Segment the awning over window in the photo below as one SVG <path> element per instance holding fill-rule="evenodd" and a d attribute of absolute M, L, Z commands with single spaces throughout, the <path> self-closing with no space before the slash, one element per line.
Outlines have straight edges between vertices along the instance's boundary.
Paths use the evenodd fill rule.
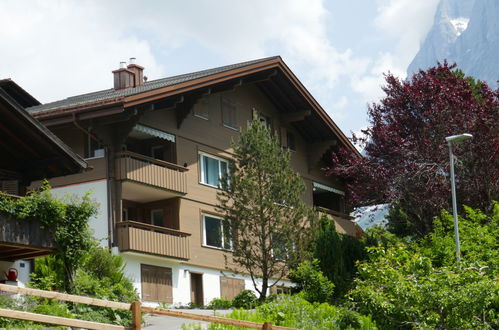
<path fill-rule="evenodd" d="M 342 191 L 332 187 L 327 186 L 323 184 L 315 182 L 313 182 L 313 188 L 314 190 L 319 189 L 335 193 L 340 195 L 345 196 L 345 192 Z"/>
<path fill-rule="evenodd" d="M 175 143 L 175 135 L 166 132 L 147 126 L 140 124 L 136 124 L 133 129 L 135 131 L 147 134 L 156 137 Z"/>

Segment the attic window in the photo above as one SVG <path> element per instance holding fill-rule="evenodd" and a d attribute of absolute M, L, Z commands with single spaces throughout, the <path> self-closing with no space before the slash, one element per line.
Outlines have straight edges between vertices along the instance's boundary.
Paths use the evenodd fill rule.
<path fill-rule="evenodd" d="M 289 150 L 296 151 L 296 147 L 295 136 L 294 134 L 288 131 L 286 135 L 286 145 Z"/>
<path fill-rule="evenodd" d="M 223 124 L 224 126 L 235 130 L 239 130 L 239 128 L 237 122 L 237 110 L 236 105 L 227 99 L 223 98 L 222 101 L 222 116 Z"/>
<path fill-rule="evenodd" d="M 193 114 L 194 116 L 202 119 L 207 120 L 209 119 L 209 110 L 208 103 L 206 100 L 202 99 L 194 105 L 193 110 Z"/>

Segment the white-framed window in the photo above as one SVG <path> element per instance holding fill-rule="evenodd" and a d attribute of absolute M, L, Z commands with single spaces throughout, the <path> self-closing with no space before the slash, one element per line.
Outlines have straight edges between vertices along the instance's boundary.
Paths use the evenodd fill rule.
<path fill-rule="evenodd" d="M 163 209 L 153 209 L 155 210 L 151 210 L 151 223 L 156 226 L 164 226 L 164 213 Z"/>
<path fill-rule="evenodd" d="M 220 179 L 229 175 L 229 165 L 228 160 L 215 156 L 202 152 L 199 153 L 200 173 L 200 183 L 208 185 L 213 187 L 220 188 Z"/>
<path fill-rule="evenodd" d="M 283 237 L 277 234 L 273 234 L 271 235 L 272 241 L 272 253 L 276 260 L 283 261 L 287 260 L 289 256 L 288 246 L 285 241 Z"/>
<path fill-rule="evenodd" d="M 206 246 L 216 248 L 229 250 L 232 248 L 232 244 L 230 232 L 230 228 L 224 224 L 223 218 L 219 217 L 209 214 L 202 214 L 203 228 L 203 245 Z"/>

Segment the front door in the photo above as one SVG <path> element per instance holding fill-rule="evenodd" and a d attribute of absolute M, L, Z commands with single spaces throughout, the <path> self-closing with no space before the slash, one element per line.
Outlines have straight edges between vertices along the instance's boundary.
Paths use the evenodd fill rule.
<path fill-rule="evenodd" d="M 197 305 L 202 306 L 204 303 L 203 291 L 203 287 L 202 274 L 195 273 L 191 273 L 191 302 Z"/>

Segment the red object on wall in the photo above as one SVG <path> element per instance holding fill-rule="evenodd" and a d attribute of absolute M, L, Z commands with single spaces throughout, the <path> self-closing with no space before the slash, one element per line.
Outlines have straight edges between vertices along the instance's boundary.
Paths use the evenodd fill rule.
<path fill-rule="evenodd" d="M 13 268 L 9 268 L 8 272 L 5 272 L 5 275 L 8 281 L 17 281 L 18 276 L 18 272 L 17 269 Z"/>

